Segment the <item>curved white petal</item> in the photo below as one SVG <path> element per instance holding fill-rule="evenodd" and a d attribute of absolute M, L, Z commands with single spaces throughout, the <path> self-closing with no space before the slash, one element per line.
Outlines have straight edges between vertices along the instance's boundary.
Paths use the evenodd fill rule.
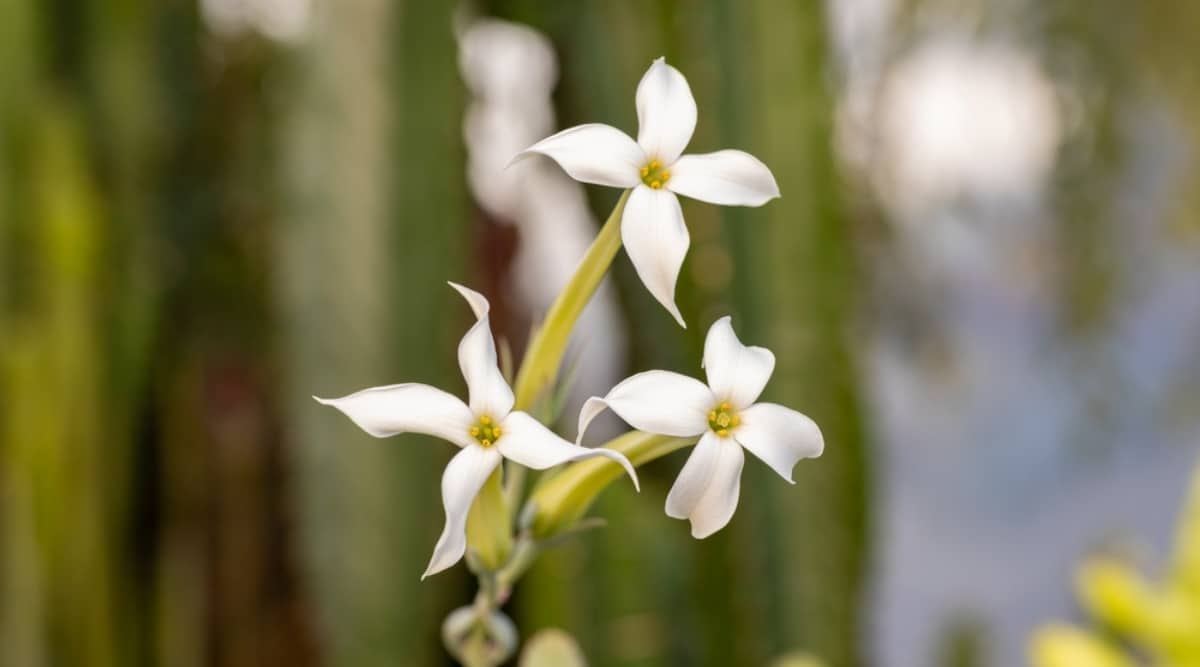
<path fill-rule="evenodd" d="M 513 164 L 536 153 L 552 158 L 575 180 L 587 183 L 625 188 L 632 187 L 640 182 L 640 169 L 648 161 L 643 151 L 636 142 L 622 131 L 608 125 L 593 123 L 567 129 L 540 141 L 514 157 Z"/>
<path fill-rule="evenodd" d="M 715 396 L 720 400 L 727 400 L 738 410 L 754 404 L 766 385 L 775 367 L 775 358 L 772 352 L 762 347 L 743 345 L 733 330 L 730 316 L 725 316 L 713 323 L 706 337 L 703 360 L 709 384 Z"/>
<path fill-rule="evenodd" d="M 407 383 L 370 388 L 336 399 L 313 398 L 320 403 L 334 407 L 339 410 L 370 435 L 382 438 L 408 432 L 427 434 L 447 440 L 462 447 L 470 443 L 469 430 L 473 417 L 467 405 L 455 396 L 431 386 L 415 383 Z"/>
<path fill-rule="evenodd" d="M 448 280 L 448 284 L 460 294 L 467 302 L 473 313 L 478 320 L 488 316 L 490 312 L 490 304 L 485 296 L 478 292 L 472 289 Z"/>
<path fill-rule="evenodd" d="M 815 422 L 803 414 L 780 405 L 769 403 L 758 403 L 740 412 L 742 423 L 733 433 L 733 437 L 744 447 L 774 470 L 788 482 L 793 483 L 792 470 L 799 459 L 820 457 L 824 447 L 823 435 Z"/>
<path fill-rule="evenodd" d="M 770 200 L 780 196 L 778 186 L 769 168 L 754 156 L 739 150 L 723 150 L 705 154 L 686 155 L 678 159 L 670 168 L 671 176 L 664 186 L 681 195 L 718 205 L 760 206 Z"/>
<path fill-rule="evenodd" d="M 635 488 L 640 488 L 636 472 L 626 457 L 618 452 L 602 448 L 589 448 L 570 443 L 558 436 L 525 412 L 516 411 L 508 415 L 501 424 L 502 434 L 495 445 L 504 457 L 530 468 L 541 470 L 564 463 L 595 457 L 609 458 L 622 466 L 635 484 Z"/>
<path fill-rule="evenodd" d="M 578 430 L 580 441 L 592 419 L 607 406 L 636 429 L 650 433 L 680 437 L 697 436 L 708 428 L 707 414 L 714 404 L 714 398 L 708 387 L 698 380 L 670 371 L 653 370 L 636 374 L 619 383 L 604 398 L 590 397 L 581 412 Z"/>
<path fill-rule="evenodd" d="M 690 243 L 690 239 L 677 197 L 669 191 L 640 185 L 632 190 L 625 207 L 621 223 L 622 240 L 627 253 L 641 280 L 650 292 L 670 313 L 682 327 L 687 327 L 674 301 L 676 282 Z"/>
<path fill-rule="evenodd" d="M 483 485 L 501 461 L 501 454 L 494 448 L 486 448 L 473 444 L 466 447 L 451 459 L 444 472 L 441 487 L 446 520 L 444 529 L 436 545 L 431 559 L 422 579 L 452 566 L 464 555 L 466 546 L 465 527 L 470 506 Z"/>
<path fill-rule="evenodd" d="M 686 79 L 677 69 L 669 65 L 660 57 L 653 62 L 639 83 L 636 93 L 636 104 L 639 123 L 638 142 L 648 158 L 660 160 L 664 165 L 670 165 L 678 158 L 691 139 L 697 122 L 697 107 Z"/>
<path fill-rule="evenodd" d="M 514 403 L 514 394 L 499 369 L 496 352 L 488 315 L 490 307 L 485 297 L 473 290 L 454 283 L 450 283 L 467 301 L 478 319 L 461 340 L 458 349 L 460 368 L 469 390 L 469 403 L 471 411 L 477 416 L 486 415 L 498 420 L 508 414 Z"/>
<path fill-rule="evenodd" d="M 688 518 L 691 522 L 693 538 L 701 539 L 707 537 L 726 525 L 736 510 L 740 488 L 740 477 L 744 462 L 742 448 L 732 438 L 721 438 L 710 431 L 702 437 L 685 464 L 668 495 L 666 503 L 666 513 L 673 518 Z"/>

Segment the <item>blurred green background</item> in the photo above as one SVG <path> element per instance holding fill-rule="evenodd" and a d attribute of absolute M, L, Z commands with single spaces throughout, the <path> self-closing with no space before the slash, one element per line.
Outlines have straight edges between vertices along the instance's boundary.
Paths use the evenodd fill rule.
<path fill-rule="evenodd" d="M 744 340 L 772 348 L 780 361 L 766 397 L 802 409 L 822 426 L 828 446 L 821 460 L 801 462 L 794 487 L 748 462 L 735 521 L 702 543 L 660 509 L 684 452 L 648 466 L 641 495 L 614 486 L 595 511 L 609 522 L 541 560 L 507 608 L 524 633 L 555 625 L 576 635 L 593 665 L 758 665 L 797 649 L 840 665 L 1010 665 L 1024 653 L 1019 637 L 1052 614 L 1071 614 L 1069 564 L 1113 527 L 1093 499 L 1121 495 L 1104 470 L 1142 470 L 1138 488 L 1162 487 L 1164 498 L 1137 496 L 1121 525 L 1158 563 L 1200 434 L 1200 285 L 1198 3 L 942 0 L 718 0 L 421 2 L 412 0 L 0 0 L 0 665 L 443 665 L 439 622 L 474 593 L 463 568 L 418 581 L 442 524 L 437 481 L 452 448 L 411 436 L 375 441 L 308 397 L 414 380 L 463 391 L 453 351 L 470 318 L 444 282 L 466 282 L 494 300 L 497 333 L 518 350 L 544 306 L 518 288 L 521 250 L 534 233 L 468 179 L 468 162 L 488 150 L 463 124 L 480 94 L 459 43 L 490 18 L 525 24 L 551 55 L 545 112 L 553 129 L 595 121 L 635 130 L 634 88 L 651 59 L 663 55 L 689 78 L 701 112 L 691 152 L 741 147 L 770 165 L 785 196 L 758 210 L 683 203 L 693 242 L 678 288 L 688 330 L 679 331 L 618 256 L 603 330 L 621 333 L 611 376 L 654 367 L 696 374 L 707 324 L 729 312 Z M 997 534 L 968 512 L 1023 496 L 1074 507 L 1043 527 L 1047 535 L 1092 516 L 1070 544 L 1024 538 L 1038 555 L 982 571 L 911 527 L 927 506 L 960 508 L 961 544 Z M 929 602 L 922 586 L 950 576 L 926 548 L 968 577 L 1004 588 L 1041 563 L 1042 596 L 1020 607 Z M 587 206 L 603 220 L 618 192 L 587 187 Z M 537 233 L 571 265 L 579 241 Z M 902 472 L 924 455 L 943 466 L 937 479 Z M 1041 503 L 990 520 L 1007 527 L 1043 512 Z"/>

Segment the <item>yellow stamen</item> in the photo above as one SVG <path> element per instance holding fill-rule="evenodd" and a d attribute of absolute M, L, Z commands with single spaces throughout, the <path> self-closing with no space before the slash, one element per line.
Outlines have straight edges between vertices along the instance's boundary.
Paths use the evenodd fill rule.
<path fill-rule="evenodd" d="M 661 189 L 667 182 L 671 175 L 670 171 L 657 159 L 653 159 L 640 168 L 639 172 L 643 183 L 653 189 Z"/>
<path fill-rule="evenodd" d="M 498 439 L 502 434 L 502 430 L 498 427 L 496 427 L 492 429 L 492 431 L 493 437 Z"/>
<path fill-rule="evenodd" d="M 481 446 L 486 448 L 491 446 L 492 444 L 491 440 L 486 439 L 484 439 L 479 442 Z"/>
<path fill-rule="evenodd" d="M 472 426 L 469 430 L 470 435 L 473 437 L 478 437 L 480 433 L 480 429 L 476 426 Z"/>
<path fill-rule="evenodd" d="M 490 417 L 485 415 L 485 416 L 480 417 L 480 423 L 486 426 L 491 424 L 492 421 Z"/>
<path fill-rule="evenodd" d="M 729 436 L 732 429 L 741 424 L 741 420 L 740 416 L 732 412 L 730 403 L 724 400 L 707 414 L 709 427 L 715 434 L 722 438 Z"/>

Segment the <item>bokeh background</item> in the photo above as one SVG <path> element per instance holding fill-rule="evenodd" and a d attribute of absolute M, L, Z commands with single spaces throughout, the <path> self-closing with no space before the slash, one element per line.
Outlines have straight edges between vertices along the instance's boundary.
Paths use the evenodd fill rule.
<path fill-rule="evenodd" d="M 609 523 L 545 556 L 507 607 L 524 632 L 557 625 L 576 635 L 594 665 L 755 665 L 801 650 L 836 666 L 1023 665 L 1030 633 L 1051 618 L 1077 619 L 1071 571 L 1092 550 L 1118 548 L 1152 572 L 1164 565 L 1200 442 L 1200 59 L 1200 2 L 1053 0 L 647 0 L 426 2 L 415 0 L 11 0 L 0 2 L 0 663 L 7 666 L 444 665 L 440 620 L 474 593 L 464 569 L 418 581 L 442 523 L 437 479 L 453 448 L 415 436 L 375 441 L 308 397 L 414 380 L 462 391 L 453 351 L 470 315 L 444 281 L 467 282 L 492 298 L 497 329 L 515 355 L 618 196 L 614 190 L 577 186 L 547 161 L 502 169 L 514 152 L 557 129 L 589 121 L 635 130 L 634 88 L 651 59 L 663 55 L 689 77 L 701 114 L 691 151 L 742 147 L 771 166 L 785 196 L 758 210 L 683 203 L 693 243 L 678 289 L 685 332 L 644 291 L 623 254 L 586 318 L 573 352 L 576 401 L 641 368 L 696 372 L 707 324 L 729 312 L 744 340 L 773 348 L 780 362 L 767 396 L 811 414 L 826 432 L 826 455 L 798 466 L 793 487 L 751 461 L 734 522 L 702 543 L 660 509 L 684 452 L 647 466 L 641 495 L 614 486 L 595 510 Z"/>

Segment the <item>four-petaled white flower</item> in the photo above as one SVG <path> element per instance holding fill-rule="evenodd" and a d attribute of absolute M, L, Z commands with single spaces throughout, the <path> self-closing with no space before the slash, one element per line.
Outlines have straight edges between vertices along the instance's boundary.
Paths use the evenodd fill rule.
<path fill-rule="evenodd" d="M 677 437 L 701 436 L 666 499 L 666 513 L 673 518 L 690 518 L 693 537 L 705 538 L 726 525 L 737 507 L 744 447 L 792 484 L 791 470 L 799 459 L 820 456 L 824 447 L 823 437 L 817 425 L 805 415 L 774 403 L 756 403 L 776 365 L 774 355 L 766 348 L 743 345 L 734 333 L 729 316 L 714 322 L 706 337 L 703 362 L 709 385 L 681 374 L 658 370 L 639 373 L 618 384 L 603 398 L 590 398 L 580 413 L 579 432 L 581 437 L 591 420 L 607 406 L 638 430 Z"/>
<path fill-rule="evenodd" d="M 573 461 L 598 456 L 610 458 L 623 466 L 637 486 L 637 475 L 626 457 L 615 451 L 582 447 L 564 440 L 523 411 L 514 411 L 514 394 L 498 368 L 495 347 L 489 323 L 489 303 L 481 294 L 456 284 L 450 283 L 468 302 L 478 320 L 463 337 L 458 348 L 459 364 L 468 388 L 469 404 L 446 392 L 424 384 L 410 383 L 371 388 L 337 399 L 314 398 L 343 412 L 367 433 L 380 438 L 410 431 L 439 437 L 463 448 L 447 464 L 441 484 L 446 523 L 423 578 L 452 566 L 463 556 L 466 546 L 465 528 L 468 510 L 482 486 L 504 458 L 538 470 Z"/>
<path fill-rule="evenodd" d="M 565 130 L 532 145 L 513 160 L 540 153 L 554 159 L 571 177 L 582 182 L 632 189 L 621 220 L 622 241 L 637 273 L 650 292 L 682 326 L 686 326 L 674 301 L 675 286 L 690 240 L 676 194 L 720 205 L 759 206 L 781 195 L 772 173 L 759 159 L 739 150 L 723 150 L 706 154 L 680 156 L 694 133 L 698 112 L 687 81 L 680 72 L 660 58 L 654 61 L 639 84 L 635 95 L 639 127 L 637 142 L 621 131 L 605 124 L 587 124 Z"/>

